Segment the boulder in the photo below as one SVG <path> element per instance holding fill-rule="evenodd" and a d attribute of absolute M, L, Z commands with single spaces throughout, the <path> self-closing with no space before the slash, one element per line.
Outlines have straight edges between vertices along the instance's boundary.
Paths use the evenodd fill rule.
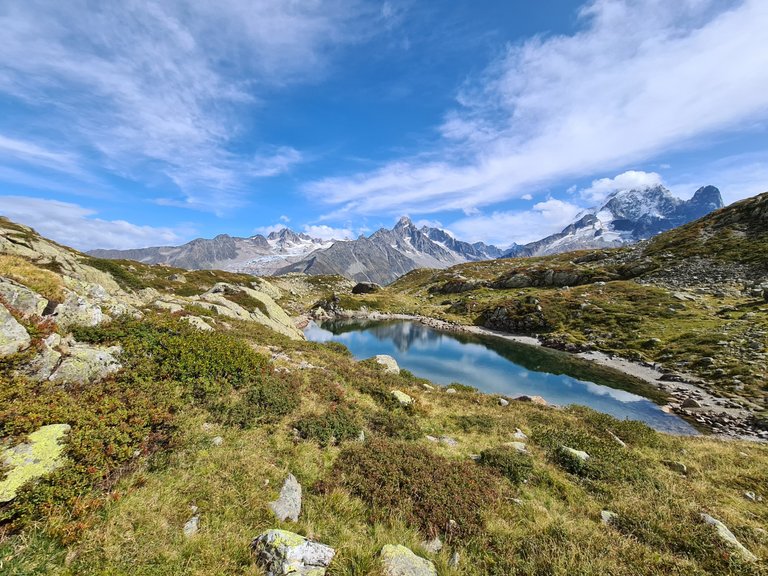
<path fill-rule="evenodd" d="M 396 360 L 392 356 L 386 355 L 375 355 L 374 360 L 380 365 L 384 366 L 386 372 L 390 373 L 399 374 L 400 370 L 399 366 Z"/>
<path fill-rule="evenodd" d="M 559 447 L 560 453 L 567 457 L 578 461 L 585 462 L 590 458 L 589 454 L 584 451 L 577 450 L 567 446 L 563 445 Z"/>
<path fill-rule="evenodd" d="M 523 395 L 515 398 L 516 401 L 528 402 L 539 405 L 543 406 L 547 406 L 548 402 L 542 397 L 537 395 L 531 396 Z"/>
<path fill-rule="evenodd" d="M 352 289 L 352 294 L 368 294 L 378 292 L 382 287 L 378 284 L 370 282 L 358 282 Z"/>
<path fill-rule="evenodd" d="M 277 500 L 269 503 L 270 508 L 274 513 L 277 518 L 281 521 L 289 520 L 295 522 L 297 521 L 301 511 L 302 499 L 302 487 L 295 477 L 291 474 L 289 474 L 283 485 Z"/>
<path fill-rule="evenodd" d="M 601 510 L 601 522 L 605 525 L 611 525 L 618 516 L 616 513 L 606 510 Z"/>
<path fill-rule="evenodd" d="M 0 295 L 6 303 L 26 317 L 35 316 L 42 316 L 48 304 L 48 300 L 26 287 L 11 280 L 0 277 Z"/>
<path fill-rule="evenodd" d="M 521 430 L 517 427 L 513 435 L 513 437 L 517 440 L 525 440 L 528 438 L 526 434 Z"/>
<path fill-rule="evenodd" d="M 64 448 L 60 443 L 61 439 L 69 432 L 70 428 L 69 424 L 52 424 L 42 427 L 28 436 L 28 442 L 6 449 L 0 456 L 0 460 L 8 470 L 4 479 L 0 481 L 0 503 L 9 502 L 16 497 L 18 489 L 31 480 L 40 478 L 54 471 L 64 465 L 65 461 L 62 455 Z"/>
<path fill-rule="evenodd" d="M 116 358 L 121 351 L 121 347 L 100 348 L 82 344 L 75 344 L 69 348 L 69 351 L 49 378 L 50 381 L 63 384 L 70 383 L 85 383 L 97 381 L 117 371 L 122 367 Z"/>
<path fill-rule="evenodd" d="M 329 546 L 309 540 L 303 536 L 289 531 L 273 529 L 263 533 L 252 542 L 251 549 L 256 555 L 256 561 L 265 570 L 266 576 L 281 576 L 285 575 L 300 576 L 323 576 L 335 555 L 335 550 Z"/>
<path fill-rule="evenodd" d="M 404 406 L 408 406 L 412 405 L 414 401 L 412 397 L 405 393 L 401 391 L 397 390 L 392 390 L 392 394 L 397 400 L 400 404 Z"/>
<path fill-rule="evenodd" d="M 437 576 L 437 570 L 432 562 L 416 555 L 407 547 L 400 545 L 385 545 L 382 549 L 380 554 L 384 572 L 388 576 Z"/>
<path fill-rule="evenodd" d="M 59 365 L 62 355 L 56 348 L 61 344 L 61 338 L 57 333 L 53 333 L 42 340 L 39 353 L 28 363 L 23 372 L 35 380 L 48 380 Z"/>
<path fill-rule="evenodd" d="M 503 407 L 507 407 L 509 405 L 509 401 L 504 398 L 498 398 L 498 402 L 499 406 Z"/>
<path fill-rule="evenodd" d="M 443 547 L 443 543 L 439 536 L 435 536 L 432 540 L 422 542 L 422 547 L 428 552 L 433 554 L 437 554 L 441 551 Z"/>
<path fill-rule="evenodd" d="M 668 460 L 664 460 L 663 463 L 669 468 L 683 475 L 687 474 L 687 467 L 684 463 L 677 461 Z"/>
<path fill-rule="evenodd" d="M 714 526 L 718 536 L 722 541 L 732 548 L 743 558 L 748 561 L 756 561 L 757 557 L 744 547 L 727 527 L 724 523 L 705 513 L 701 513 L 701 517 L 704 522 L 710 525 Z"/>
<path fill-rule="evenodd" d="M 503 445 L 513 449 L 522 454 L 528 454 L 527 447 L 525 443 L 519 441 L 509 442 Z"/>
<path fill-rule="evenodd" d="M 25 328 L 17 321 L 4 305 L 0 304 L 0 356 L 4 356 L 14 354 L 28 347 L 31 343 L 31 339 Z"/>

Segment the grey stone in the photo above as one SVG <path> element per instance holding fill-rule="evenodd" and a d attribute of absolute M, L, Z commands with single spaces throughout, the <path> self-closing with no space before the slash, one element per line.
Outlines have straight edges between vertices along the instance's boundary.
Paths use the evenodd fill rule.
<path fill-rule="evenodd" d="M 504 398 L 498 398 L 498 402 L 501 407 L 506 407 L 509 405 L 509 401 Z"/>
<path fill-rule="evenodd" d="M 97 304 L 89 301 L 83 297 L 73 292 L 69 292 L 65 298 L 65 300 L 56 307 L 53 314 L 55 316 L 57 324 L 62 327 L 66 327 L 75 325 L 96 326 L 109 318 L 104 315 L 101 307 Z"/>
<path fill-rule="evenodd" d="M 606 430 L 609 435 L 614 441 L 615 442 L 622 447 L 625 448 L 627 447 L 626 443 L 622 440 L 615 434 L 611 431 L 610 430 Z"/>
<path fill-rule="evenodd" d="M 198 330 L 203 331 L 212 331 L 213 329 L 206 321 L 201 318 L 197 316 L 186 316 L 182 317 L 182 321 L 183 320 L 191 325 Z"/>
<path fill-rule="evenodd" d="M 601 522 L 605 525 L 610 525 L 618 516 L 616 513 L 606 510 L 601 510 Z"/>
<path fill-rule="evenodd" d="M 508 442 L 503 445 L 514 449 L 518 452 L 522 454 L 527 454 L 528 452 L 526 444 L 522 442 L 517 441 L 513 442 Z"/>
<path fill-rule="evenodd" d="M 289 474 L 283 485 L 277 500 L 269 503 L 271 509 L 279 520 L 283 521 L 288 520 L 296 522 L 300 514 L 302 501 L 302 487 L 293 475 Z"/>
<path fill-rule="evenodd" d="M 185 537 L 191 537 L 197 534 L 199 530 L 199 516 L 195 515 L 188 520 L 185 524 L 183 528 L 183 532 Z"/>
<path fill-rule="evenodd" d="M 0 304 L 0 356 L 10 355 L 18 352 L 28 347 L 31 343 L 31 339 L 25 328 L 15 319 L 4 305 Z"/>
<path fill-rule="evenodd" d="M 50 377 L 50 381 L 60 383 L 85 383 L 97 381 L 119 370 L 121 366 L 116 357 L 122 349 L 117 346 L 104 349 L 81 344 L 76 344 L 70 348 L 68 353 Z"/>
<path fill-rule="evenodd" d="M 664 460 L 663 463 L 672 470 L 673 470 L 681 474 L 687 474 L 687 467 L 684 463 L 677 461 L 668 460 Z"/>
<path fill-rule="evenodd" d="M 412 397 L 405 393 L 401 391 L 397 390 L 392 390 L 392 394 L 398 401 L 401 405 L 406 406 L 410 406 L 414 401 Z"/>
<path fill-rule="evenodd" d="M 432 540 L 422 542 L 422 546 L 426 551 L 430 553 L 435 554 L 441 551 L 443 547 L 443 543 L 439 536 L 435 536 Z"/>
<path fill-rule="evenodd" d="M 460 555 L 458 551 L 454 551 L 449 561 L 449 566 L 453 568 L 458 568 L 458 567 L 460 563 Z"/>
<path fill-rule="evenodd" d="M 703 521 L 715 527 L 718 537 L 724 542 L 731 547 L 746 560 L 751 561 L 756 561 L 757 557 L 744 547 L 727 527 L 724 523 L 705 513 L 701 513 L 701 517 Z"/>
<path fill-rule="evenodd" d="M 17 283 L 5 278 L 0 277 L 0 297 L 10 306 L 26 317 L 33 316 L 42 316 L 45 309 L 48 304 L 48 300 L 25 286 Z"/>
<path fill-rule="evenodd" d="M 517 427 L 513 435 L 513 437 L 517 440 L 525 440 L 528 438 L 526 434 L 521 430 Z"/>
<path fill-rule="evenodd" d="M 454 394 L 458 392 L 453 388 L 448 388 L 444 391 L 449 394 Z"/>
<path fill-rule="evenodd" d="M 386 576 L 437 576 L 437 570 L 432 562 L 415 554 L 407 547 L 400 545 L 385 545 L 382 549 L 380 554 L 382 563 Z"/>
<path fill-rule="evenodd" d="M 273 529 L 263 533 L 252 542 L 251 549 L 256 555 L 256 562 L 265 569 L 266 576 L 323 576 L 335 555 L 335 550 L 327 545 L 312 541 L 298 534 L 283 530 Z"/>
<path fill-rule="evenodd" d="M 458 445 L 458 441 L 451 437 L 446 436 L 442 436 L 438 438 L 439 442 L 450 447 L 454 447 Z"/>
<path fill-rule="evenodd" d="M 42 340 L 40 351 L 29 363 L 24 370 L 27 375 L 36 380 L 48 380 L 58 366 L 63 355 L 55 349 L 61 344 L 61 338 L 58 334 L 53 333 Z"/>
<path fill-rule="evenodd" d="M 572 458 L 585 462 L 591 458 L 587 452 L 574 449 L 563 444 L 560 448 L 560 452 Z"/>
<path fill-rule="evenodd" d="M 212 439 L 212 444 L 217 447 L 222 445 L 224 441 L 223 437 L 219 436 L 217 436 Z"/>
<path fill-rule="evenodd" d="M 392 356 L 388 355 L 375 355 L 374 360 L 380 365 L 384 366 L 386 372 L 390 373 L 399 374 L 400 370 L 399 366 L 396 361 Z"/>

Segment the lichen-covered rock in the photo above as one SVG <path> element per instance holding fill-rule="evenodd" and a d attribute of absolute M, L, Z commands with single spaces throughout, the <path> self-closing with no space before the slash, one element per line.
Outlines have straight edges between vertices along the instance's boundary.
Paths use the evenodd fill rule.
<path fill-rule="evenodd" d="M 77 344 L 69 348 L 68 353 L 50 377 L 50 381 L 60 383 L 85 383 L 97 381 L 119 370 L 121 366 L 117 359 L 117 355 L 121 352 L 121 348 L 117 346 L 104 349 L 81 344 Z"/>
<path fill-rule="evenodd" d="M 0 277 L 0 295 L 8 305 L 12 307 L 26 317 L 33 316 L 42 316 L 48 304 L 48 300 L 27 287 L 5 278 Z"/>
<path fill-rule="evenodd" d="M 0 356 L 4 356 L 16 353 L 28 347 L 31 343 L 31 339 L 25 328 L 17 321 L 4 305 L 0 304 Z"/>
<path fill-rule="evenodd" d="M 373 359 L 380 365 L 384 366 L 386 372 L 390 373 L 399 374 L 400 370 L 399 366 L 396 360 L 392 356 L 388 355 L 377 355 Z"/>
<path fill-rule="evenodd" d="M 52 424 L 42 427 L 28 436 L 27 442 L 5 450 L 0 457 L 4 466 L 8 468 L 7 475 L 4 480 L 0 480 L 0 503 L 9 502 L 15 498 L 19 489 L 26 483 L 31 480 L 40 478 L 62 466 L 65 461 L 62 455 L 64 448 L 59 442 L 70 429 L 69 424 Z"/>
<path fill-rule="evenodd" d="M 397 390 L 392 390 L 392 394 L 402 406 L 410 406 L 414 401 L 412 397 L 405 393 L 401 391 Z"/>
<path fill-rule="evenodd" d="M 62 327 L 75 326 L 73 325 L 95 326 L 109 319 L 103 312 L 101 307 L 97 304 L 89 301 L 82 296 L 74 292 L 69 292 L 64 301 L 55 308 L 53 314 L 58 325 Z"/>
<path fill-rule="evenodd" d="M 523 395 L 515 398 L 516 401 L 527 402 L 543 406 L 547 406 L 548 402 L 542 397 L 537 395 L 530 396 L 526 395 Z"/>
<path fill-rule="evenodd" d="M 434 565 L 431 561 L 418 556 L 405 546 L 399 545 L 385 545 L 382 549 L 380 554 L 384 572 L 388 576 L 437 576 L 437 571 Z"/>
<path fill-rule="evenodd" d="M 567 458 L 582 462 L 586 462 L 590 457 L 588 453 L 584 451 L 574 449 L 570 447 L 564 445 L 559 448 L 561 454 Z"/>
<path fill-rule="evenodd" d="M 258 564 L 264 568 L 267 576 L 282 576 L 286 575 L 305 576 L 324 576 L 335 554 L 335 550 L 323 544 L 309 540 L 301 535 L 288 531 L 275 529 L 264 532 L 252 542 L 251 548 L 256 555 Z"/>
<path fill-rule="evenodd" d="M 289 474 L 283 485 L 277 500 L 269 503 L 270 508 L 280 521 L 290 520 L 294 522 L 298 521 L 301 509 L 302 501 L 302 487 L 295 477 L 291 474 Z"/>
<path fill-rule="evenodd" d="M 158 309 L 165 310 L 172 313 L 182 312 L 183 308 L 180 304 L 161 300 L 156 300 L 158 301 L 153 302 L 153 306 Z"/>
<path fill-rule="evenodd" d="M 757 557 L 753 554 L 745 547 L 738 540 L 724 523 L 705 513 L 701 513 L 701 517 L 704 522 L 715 527 L 718 537 L 729 546 L 733 548 L 743 559 L 750 561 L 756 561 Z"/>

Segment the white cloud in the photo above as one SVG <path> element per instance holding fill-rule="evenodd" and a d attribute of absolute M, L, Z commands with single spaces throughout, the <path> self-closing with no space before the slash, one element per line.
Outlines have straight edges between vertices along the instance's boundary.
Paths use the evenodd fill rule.
<path fill-rule="evenodd" d="M 580 190 L 579 193 L 580 197 L 592 203 L 598 203 L 605 199 L 610 193 L 619 190 L 643 189 L 660 185 L 663 185 L 663 179 L 658 173 L 652 172 L 636 171 L 632 170 L 620 174 L 613 178 L 603 178 L 593 181 L 590 187 Z"/>
<path fill-rule="evenodd" d="M 682 198 L 690 198 L 699 187 L 711 184 L 719 188 L 726 205 L 736 201 L 762 193 L 768 192 L 768 150 L 745 154 L 728 157 L 707 164 L 694 172 L 681 174 L 676 177 L 675 181 L 670 183 L 669 188 L 674 194 Z"/>
<path fill-rule="evenodd" d="M 336 228 L 325 225 L 305 225 L 303 229 L 305 233 L 314 238 L 317 238 L 325 240 L 344 240 L 356 238 L 355 232 L 350 228 Z"/>
<path fill-rule="evenodd" d="M 668 2 L 661 0 L 592 0 L 581 11 L 582 30 L 570 36 L 538 37 L 508 48 L 480 77 L 469 79 L 457 97 L 458 108 L 448 112 L 442 128 L 443 142 L 428 154 L 396 160 L 373 171 L 319 180 L 306 185 L 306 192 L 317 200 L 341 207 L 336 213 L 429 213 L 458 209 L 466 211 L 524 195 L 534 187 L 561 179 L 615 169 L 650 158 L 663 151 L 702 143 L 708 136 L 768 117 L 768 52 L 764 48 L 764 30 L 768 17 L 768 2 L 761 0 L 718 2 L 711 0 Z"/>
<path fill-rule="evenodd" d="M 528 193 L 529 194 L 522 194 L 524 195 L 520 196 L 520 199 L 527 201 L 531 201 L 533 198 L 533 196 L 532 195 Z"/>
<path fill-rule="evenodd" d="M 72 203 L 20 196 L 0 196 L 0 213 L 10 219 L 33 227 L 41 234 L 62 244 L 82 250 L 101 248 L 125 249 L 159 245 L 169 245 L 178 244 L 194 232 L 190 229 L 144 226 L 133 224 L 123 220 L 106 220 L 95 217 L 96 211 Z"/>
<path fill-rule="evenodd" d="M 262 235 L 266 237 L 273 232 L 278 232 L 286 228 L 285 223 L 275 223 L 277 224 L 266 225 L 257 227 L 253 229 L 253 233 Z"/>
<path fill-rule="evenodd" d="M 286 215 L 281 215 L 279 218 L 280 221 L 286 223 L 290 222 L 290 218 Z"/>
<path fill-rule="evenodd" d="M 551 198 L 545 201 L 537 203 L 530 210 L 518 211 L 498 211 L 491 214 L 464 218 L 449 225 L 462 240 L 471 242 L 480 241 L 505 247 L 512 243 L 523 244 L 540 239 L 550 234 L 558 232 L 573 221 L 582 210 L 580 206 L 564 201 Z"/>
<path fill-rule="evenodd" d="M 154 185 L 170 181 L 180 188 L 180 196 L 165 199 L 164 203 L 217 211 L 238 205 L 253 179 L 280 175 L 302 160 L 300 152 L 287 146 L 244 151 L 242 142 L 232 145 L 243 131 L 243 110 L 256 111 L 263 105 L 262 94 L 290 83 L 311 81 L 323 73 L 329 53 L 337 45 L 354 41 L 361 10 L 357 0 L 332 0 L 328 2 L 285 2 L 281 0 L 223 0 L 212 3 L 184 0 L 119 2 L 94 4 L 85 0 L 62 3 L 33 0 L 3 4 L 0 21 L 3 37 L 0 53 L 0 93 L 17 99 L 34 114 L 29 138 L 42 131 L 57 142 L 60 152 L 46 151 L 43 146 L 0 138 L 0 148 L 48 167 L 71 165 L 74 150 L 89 156 L 92 165 Z"/>

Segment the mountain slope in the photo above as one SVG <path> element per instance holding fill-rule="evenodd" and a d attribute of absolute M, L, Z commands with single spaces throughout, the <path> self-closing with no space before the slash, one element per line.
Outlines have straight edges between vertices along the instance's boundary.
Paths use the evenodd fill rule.
<path fill-rule="evenodd" d="M 640 190 L 626 190 L 614 192 L 598 207 L 589 210 L 561 232 L 523 246 L 517 246 L 506 253 L 504 257 L 516 257 L 539 256 L 590 248 L 608 248 L 636 242 L 687 223 L 722 207 L 723 203 L 719 190 L 713 186 L 705 186 L 696 191 L 693 197 L 686 201 L 676 198 L 663 185 Z"/>

